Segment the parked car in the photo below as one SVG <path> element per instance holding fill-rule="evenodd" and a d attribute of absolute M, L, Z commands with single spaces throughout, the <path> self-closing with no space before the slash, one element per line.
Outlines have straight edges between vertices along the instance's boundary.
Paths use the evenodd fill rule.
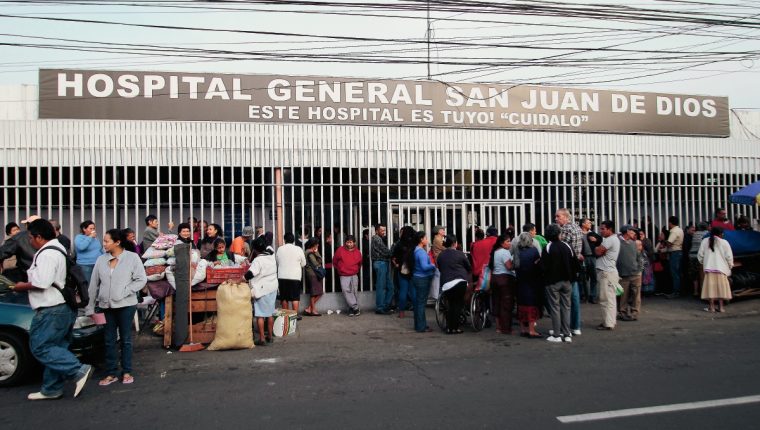
<path fill-rule="evenodd" d="M 41 367 L 31 353 L 29 345 L 29 330 L 34 313 L 29 304 L 28 295 L 24 292 L 6 292 L 0 295 L 0 386 L 11 386 L 22 382 L 34 372 L 40 372 Z M 83 359 L 95 357 L 102 354 L 104 346 L 103 327 L 96 325 L 91 318 L 84 316 L 79 316 L 75 323 L 70 350 Z"/>

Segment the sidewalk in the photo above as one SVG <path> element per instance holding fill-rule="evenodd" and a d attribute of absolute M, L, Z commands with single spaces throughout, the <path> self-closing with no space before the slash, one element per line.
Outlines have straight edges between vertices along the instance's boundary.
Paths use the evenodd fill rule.
<path fill-rule="evenodd" d="M 540 351 L 554 347 L 591 348 L 595 350 L 611 342 L 616 343 L 667 342 L 668 336 L 689 335 L 707 330 L 718 331 L 744 323 L 738 321 L 746 319 L 749 324 L 756 324 L 760 315 L 760 299 L 743 300 L 727 305 L 725 313 L 704 313 L 705 303 L 692 297 L 669 299 L 662 297 L 648 297 L 643 299 L 639 320 L 634 322 L 619 321 L 615 331 L 601 332 L 594 329 L 601 321 L 600 305 L 582 304 L 582 335 L 575 338 L 572 345 L 550 345 L 542 339 L 520 338 L 517 326 L 513 327 L 514 335 L 498 335 L 492 327 L 476 333 L 469 325 L 464 327 L 465 333 L 458 335 L 445 335 L 437 327 L 433 308 L 427 308 L 427 319 L 433 333 L 418 333 L 413 330 L 412 312 L 406 312 L 405 319 L 398 318 L 398 314 L 379 315 L 367 310 L 357 317 L 348 317 L 345 313 L 303 318 L 298 324 L 297 334 L 283 338 L 276 338 L 273 344 L 248 350 L 221 352 L 204 351 L 195 353 L 181 353 L 171 350 L 163 350 L 160 338 L 147 334 L 138 336 L 135 343 L 137 353 L 154 357 L 158 354 L 172 354 L 172 362 L 181 357 L 183 362 L 193 362 L 202 367 L 213 357 L 213 362 L 248 363 L 271 363 L 284 362 L 301 367 L 336 361 L 363 361 L 369 363 L 381 360 L 404 360 L 431 359 L 452 354 L 467 356 L 502 351 L 504 347 Z M 546 335 L 551 325 L 551 320 L 545 316 L 538 323 L 538 331 Z"/>

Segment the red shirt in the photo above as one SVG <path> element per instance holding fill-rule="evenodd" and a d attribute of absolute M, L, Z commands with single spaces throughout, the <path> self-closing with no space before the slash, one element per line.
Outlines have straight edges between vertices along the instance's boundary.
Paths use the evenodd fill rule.
<path fill-rule="evenodd" d="M 711 227 L 719 227 L 723 229 L 724 231 L 727 230 L 734 230 L 734 227 L 731 221 L 728 220 L 724 221 L 719 220 L 716 218 L 717 219 L 713 219 L 711 223 Z"/>
<path fill-rule="evenodd" d="M 491 250 L 496 242 L 497 238 L 496 236 L 490 236 L 474 243 L 471 250 L 471 254 L 473 263 L 472 271 L 474 276 L 477 277 L 481 274 L 483 266 L 489 263 Z"/>
<path fill-rule="evenodd" d="M 357 275 L 362 265 L 362 255 L 358 248 L 354 247 L 354 250 L 349 250 L 344 246 L 340 246 L 335 252 L 333 259 L 333 266 L 337 271 L 340 276 L 350 276 Z"/>

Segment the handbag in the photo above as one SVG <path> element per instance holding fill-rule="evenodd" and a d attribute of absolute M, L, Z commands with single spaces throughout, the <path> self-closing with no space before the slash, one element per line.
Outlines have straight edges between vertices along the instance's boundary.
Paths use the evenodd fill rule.
<path fill-rule="evenodd" d="M 408 265 L 405 263 L 403 263 L 400 268 L 400 274 L 406 277 L 409 277 L 411 274 L 411 272 Z"/>
<path fill-rule="evenodd" d="M 490 289 L 491 277 L 492 273 L 490 267 L 486 264 L 485 264 L 478 279 L 477 290 L 486 292 Z"/>
<path fill-rule="evenodd" d="M 310 254 L 309 256 L 310 258 L 307 258 L 308 263 L 311 268 L 317 277 L 320 281 L 326 277 L 326 269 L 323 267 L 314 265 L 311 260 L 311 256 Z"/>
<path fill-rule="evenodd" d="M 615 294 L 617 297 L 621 297 L 623 295 L 624 291 L 623 287 L 618 283 L 617 282 L 614 286 L 615 290 Z"/>
<path fill-rule="evenodd" d="M 664 271 L 664 267 L 662 262 L 660 261 L 655 261 L 652 265 L 653 272 L 659 273 Z"/>

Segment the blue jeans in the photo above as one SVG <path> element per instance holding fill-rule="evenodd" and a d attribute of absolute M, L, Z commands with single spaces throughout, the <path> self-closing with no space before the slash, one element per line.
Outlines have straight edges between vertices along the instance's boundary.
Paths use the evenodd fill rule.
<path fill-rule="evenodd" d="M 44 367 L 43 380 L 40 392 L 47 396 L 59 396 L 63 394 L 63 387 L 66 380 L 76 377 L 82 365 L 69 349 L 76 313 L 65 304 L 36 310 L 30 326 L 30 346 L 32 354 Z"/>
<path fill-rule="evenodd" d="M 132 326 L 136 310 L 136 306 L 130 306 L 121 308 L 102 309 L 106 319 L 105 332 L 104 330 L 106 374 L 109 376 L 119 376 L 118 371 L 116 339 L 118 330 L 120 337 L 122 375 L 126 373 L 132 374 Z"/>
<path fill-rule="evenodd" d="M 581 330 L 581 320 L 580 297 L 580 286 L 578 281 L 572 283 L 571 300 L 571 309 L 570 322 L 571 330 Z"/>
<path fill-rule="evenodd" d="M 393 284 L 388 261 L 374 261 L 373 265 L 376 275 L 376 280 L 375 284 L 376 292 L 376 310 L 381 312 L 388 311 L 393 297 Z"/>
<path fill-rule="evenodd" d="M 675 294 L 680 294 L 681 280 L 681 267 L 682 251 L 674 251 L 669 254 L 670 271 L 671 277 L 673 284 L 673 288 L 672 292 Z"/>
<path fill-rule="evenodd" d="M 83 274 L 89 283 L 91 279 L 92 274 L 94 269 L 94 265 L 84 265 L 78 264 L 78 265 L 82 270 Z"/>
<path fill-rule="evenodd" d="M 430 276 L 421 277 L 413 276 L 412 281 L 413 289 L 415 290 L 416 298 L 414 302 L 414 327 L 416 331 L 421 332 L 425 331 L 428 326 L 426 319 L 425 309 L 432 279 L 432 275 Z"/>
<path fill-rule="evenodd" d="M 411 285 L 412 283 L 410 278 L 406 278 L 400 275 L 398 276 L 399 286 L 399 292 L 398 307 L 400 312 L 406 310 L 406 306 L 407 298 L 411 298 L 411 303 L 414 305 L 416 301 L 416 289 Z"/>
<path fill-rule="evenodd" d="M 592 256 L 587 256 L 584 260 L 584 264 L 586 268 L 585 291 L 587 301 L 598 301 L 598 296 L 596 276 L 596 258 Z"/>

